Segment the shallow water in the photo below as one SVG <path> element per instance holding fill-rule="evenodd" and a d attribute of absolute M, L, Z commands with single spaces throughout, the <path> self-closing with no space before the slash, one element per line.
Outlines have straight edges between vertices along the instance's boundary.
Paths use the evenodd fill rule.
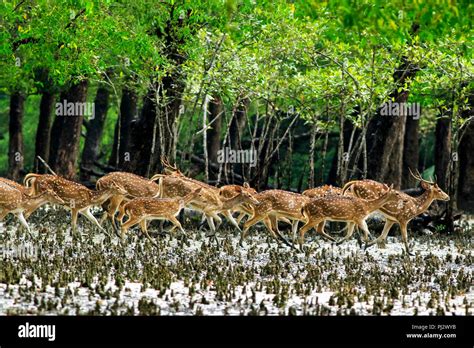
<path fill-rule="evenodd" d="M 122 244 L 114 235 L 111 239 L 100 233 L 84 219 L 80 219 L 82 241 L 73 240 L 70 233 L 68 213 L 52 210 L 37 213 L 32 220 L 34 240 L 19 230 L 14 220 L 0 226 L 3 242 L 3 257 L 0 275 L 0 315 L 17 314 L 75 315 L 80 314 L 115 315 L 289 315 L 415 315 L 472 315 L 474 302 L 472 232 L 450 237 L 439 233 L 411 237 L 413 257 L 403 255 L 402 244 L 398 238 L 390 237 L 384 250 L 375 246 L 365 251 L 360 249 L 355 239 L 336 247 L 313 234 L 308 232 L 305 252 L 294 250 L 270 240 L 262 227 L 252 230 L 243 248 L 238 246 L 238 237 L 233 230 L 221 230 L 218 234 L 219 245 L 185 223 L 188 239 L 186 244 L 176 236 L 153 236 L 157 243 L 156 248 L 135 229 L 129 232 L 126 242 Z M 149 230 L 156 231 L 155 224 Z"/>

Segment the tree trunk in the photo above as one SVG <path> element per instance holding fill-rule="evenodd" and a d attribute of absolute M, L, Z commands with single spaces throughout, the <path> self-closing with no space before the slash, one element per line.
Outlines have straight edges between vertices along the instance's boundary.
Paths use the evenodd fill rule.
<path fill-rule="evenodd" d="M 156 102 L 155 93 L 151 87 L 144 98 L 144 103 L 139 118 L 131 122 L 130 127 L 131 131 L 129 148 L 131 156 L 130 161 L 124 162 L 125 170 L 141 175 L 146 175 L 147 170 L 147 166 L 150 162 L 151 147 L 153 146 L 152 141 L 154 133 L 156 114 L 156 109 L 154 101 Z"/>
<path fill-rule="evenodd" d="M 407 115 L 406 120 L 405 133 L 403 151 L 403 164 L 402 189 L 411 188 L 416 186 L 416 180 L 410 175 L 409 168 L 413 171 L 418 168 L 419 158 L 419 136 L 418 132 L 419 128 L 419 119 L 415 119 Z"/>
<path fill-rule="evenodd" d="M 161 84 L 155 83 L 151 85 L 145 98 L 143 107 L 140 118 L 136 122 L 132 122 L 132 131 L 130 151 L 132 155 L 130 162 L 126 166 L 127 170 L 131 171 L 144 176 L 149 176 L 161 171 L 162 168 L 160 158 L 165 155 L 172 164 L 175 160 L 176 150 L 176 140 L 177 133 L 176 122 L 180 112 L 181 99 L 185 86 L 182 81 L 182 77 L 177 75 L 172 75 L 164 78 Z"/>
<path fill-rule="evenodd" d="M 47 91 L 44 91 L 41 98 L 40 107 L 39 119 L 36 133 L 35 150 L 35 157 L 34 161 L 35 167 L 35 172 L 40 173 L 46 173 L 47 169 L 42 164 L 37 157 L 40 156 L 47 164 L 49 161 L 49 156 L 50 138 L 52 118 L 52 114 L 54 106 L 55 99 L 55 95 Z"/>
<path fill-rule="evenodd" d="M 51 132 L 50 155 L 49 157 L 50 165 L 56 173 L 69 179 L 75 178 L 77 170 L 77 162 L 79 150 L 81 131 L 84 116 L 75 112 L 73 115 L 62 116 L 58 114 L 58 109 L 56 109 L 56 117 L 53 123 Z M 59 102 L 64 105 L 64 102 L 71 103 L 77 107 L 78 103 L 85 103 L 87 99 L 87 92 L 88 82 L 85 80 L 73 85 L 66 91 L 61 94 Z"/>
<path fill-rule="evenodd" d="M 406 119 L 407 115 L 394 115 L 390 116 L 381 114 L 382 108 L 379 108 L 378 112 L 369 122 L 367 133 L 368 177 L 389 184 L 393 184 L 395 188 L 399 189 L 402 185 L 403 161 L 404 146 Z M 410 78 L 414 77 L 419 68 L 413 65 L 404 57 L 403 62 L 393 75 L 394 80 L 396 84 L 395 89 L 390 96 L 390 101 L 393 97 L 395 103 L 407 103 L 409 91 L 405 86 Z M 404 88 L 399 92 L 397 89 Z"/>
<path fill-rule="evenodd" d="M 94 165 L 98 158 L 104 125 L 107 115 L 109 104 L 110 91 L 107 86 L 101 85 L 97 90 L 96 99 L 95 97 L 94 106 L 95 112 L 94 117 L 87 122 L 87 133 L 82 154 L 81 167 L 81 181 L 90 181 L 91 177 L 90 171 L 93 169 Z"/>
<path fill-rule="evenodd" d="M 235 111 L 231 122 L 229 134 L 230 142 L 230 147 L 235 150 L 241 149 L 241 139 L 247 119 L 247 112 L 250 102 L 248 98 L 244 98 L 246 99 L 241 100 Z"/>
<path fill-rule="evenodd" d="M 467 127 L 465 132 L 461 140 L 459 148 L 459 175 L 458 198 L 458 208 L 466 212 L 474 213 L 474 156 L 472 155 L 474 152 L 474 121 L 471 120 Z"/>
<path fill-rule="evenodd" d="M 238 150 L 242 149 L 242 136 L 244 132 L 247 119 L 247 113 L 250 102 L 248 98 L 244 98 L 246 99 L 241 100 L 235 109 L 231 122 L 229 130 L 229 142 L 230 148 L 234 150 Z M 243 175 L 244 169 L 242 164 L 231 164 L 231 172 L 239 175 Z"/>
<path fill-rule="evenodd" d="M 211 164 L 217 163 L 218 153 L 221 145 L 220 141 L 222 125 L 222 117 L 224 109 L 222 99 L 218 96 L 214 96 L 213 100 L 209 104 L 209 122 L 213 121 L 211 128 L 207 130 L 207 144 L 209 160 Z M 212 169 L 214 168 L 210 164 L 209 169 L 210 179 L 213 180 L 217 179 L 218 172 Z"/>
<path fill-rule="evenodd" d="M 161 171 L 162 167 L 160 159 L 164 155 L 171 163 L 175 162 L 176 154 L 177 128 L 177 122 L 181 109 L 182 95 L 185 88 L 185 78 L 182 66 L 187 58 L 181 49 L 186 42 L 186 35 L 178 35 L 180 32 L 179 28 L 187 27 L 189 35 L 192 36 L 198 29 L 198 25 L 190 24 L 193 13 L 191 9 L 182 12 L 177 20 L 173 17 L 175 9 L 175 3 L 169 7 L 171 17 L 164 28 L 156 28 L 153 34 L 164 41 L 165 50 L 164 55 L 172 66 L 173 70 L 160 80 L 151 81 L 139 119 L 132 123 L 130 145 L 131 160 L 126 165 L 127 169 L 141 175 L 148 176 Z"/>
<path fill-rule="evenodd" d="M 13 180 L 17 181 L 20 177 L 23 169 L 24 155 L 24 149 L 22 127 L 24 112 L 24 107 L 26 96 L 19 92 L 14 92 L 11 96 L 10 100 L 9 125 L 9 150 L 8 154 L 9 156 L 8 177 Z"/>
<path fill-rule="evenodd" d="M 132 121 L 137 118 L 138 97 L 135 91 L 132 90 L 125 87 L 122 91 L 122 96 L 120 106 L 120 114 L 115 126 L 114 139 L 114 143 L 111 156 L 108 164 L 114 167 L 123 168 L 130 159 L 129 146 Z"/>
<path fill-rule="evenodd" d="M 343 185 L 344 183 L 339 182 L 338 177 L 338 166 L 340 163 L 338 154 L 339 150 L 337 150 L 333 158 L 333 161 L 330 168 L 329 175 L 327 180 L 329 184 L 338 186 L 339 185 Z M 351 121 L 345 118 L 342 126 L 343 130 L 342 139 L 349 139 L 353 130 L 353 125 Z M 343 153 L 347 153 L 349 146 L 349 140 L 343 142 Z M 339 135 L 339 140 L 337 146 L 341 146 L 340 140 L 342 135 Z"/>
<path fill-rule="evenodd" d="M 449 166 L 451 155 L 451 117 L 447 116 L 438 119 L 436 124 L 435 147 L 435 173 L 437 177 L 437 183 L 442 189 L 446 191 L 448 190 Z"/>

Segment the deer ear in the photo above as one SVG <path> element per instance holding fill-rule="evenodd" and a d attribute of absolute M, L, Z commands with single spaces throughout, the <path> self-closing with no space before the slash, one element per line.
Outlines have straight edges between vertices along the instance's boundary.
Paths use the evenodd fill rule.
<path fill-rule="evenodd" d="M 244 188 L 250 188 L 250 186 L 248 182 L 244 182 L 243 185 Z"/>
<path fill-rule="evenodd" d="M 422 182 L 421 180 L 420 185 L 423 189 L 428 190 L 430 187 L 431 186 L 427 183 L 423 181 Z"/>

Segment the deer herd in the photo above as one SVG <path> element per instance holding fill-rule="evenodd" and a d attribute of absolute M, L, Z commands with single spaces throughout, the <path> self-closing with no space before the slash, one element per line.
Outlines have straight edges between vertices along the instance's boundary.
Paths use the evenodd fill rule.
<path fill-rule="evenodd" d="M 186 176 L 166 160 L 162 158 L 165 174 L 156 174 L 150 179 L 126 172 L 112 172 L 97 180 L 95 191 L 83 185 L 52 174 L 27 174 L 22 185 L 8 179 L 0 178 L 0 221 L 9 213 L 13 213 L 31 236 L 30 228 L 26 220 L 38 208 L 47 203 L 61 206 L 71 211 L 72 231 L 77 234 L 77 219 L 79 214 L 83 215 L 103 232 L 107 233 L 103 226 L 106 219 L 110 220 L 114 229 L 124 241 L 129 228 L 138 225 L 148 239 L 153 242 L 147 230 L 147 223 L 152 220 L 167 220 L 173 224 L 172 231 L 177 229 L 185 236 L 185 232 L 177 217 L 184 207 L 200 212 L 211 230 L 210 236 L 215 236 L 224 216 L 241 234 L 240 241 L 241 247 L 250 228 L 261 221 L 272 236 L 288 245 L 294 247 L 280 232 L 278 223 L 283 222 L 291 225 L 293 241 L 297 239 L 302 249 L 306 232 L 314 228 L 321 237 L 338 244 L 350 239 L 356 226 L 362 231 L 366 248 L 385 240 L 392 226 L 398 222 L 407 254 L 411 255 L 407 235 L 407 226 L 410 220 L 427 210 L 434 200 L 449 200 L 449 196 L 434 182 L 423 179 L 419 173 L 411 174 L 419 181 L 424 192 L 417 197 L 413 197 L 386 185 L 372 180 L 362 180 L 350 181 L 342 188 L 326 185 L 305 191 L 301 194 L 275 189 L 258 192 L 247 185 L 228 185 L 218 188 Z M 375 211 L 385 215 L 386 221 L 380 237 L 371 240 L 366 218 Z M 327 221 L 347 222 L 347 231 L 344 237 L 337 241 L 323 230 Z M 99 222 L 90 211 L 94 206 L 101 206 L 105 212 Z M 247 217 L 242 229 L 239 224 Z M 298 230 L 299 222 L 303 224 Z"/>

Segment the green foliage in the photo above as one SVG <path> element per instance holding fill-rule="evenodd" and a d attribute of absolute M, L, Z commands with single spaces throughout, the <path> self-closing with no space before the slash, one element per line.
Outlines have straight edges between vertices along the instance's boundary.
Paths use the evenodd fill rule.
<path fill-rule="evenodd" d="M 143 95 L 152 79 L 158 80 L 177 72 L 187 87 L 183 99 L 186 111 L 179 119 L 180 139 L 178 143 L 186 146 L 200 137 L 194 133 L 201 128 L 202 103 L 205 95 L 222 97 L 225 103 L 227 120 L 238 101 L 245 97 L 251 100 L 250 127 L 255 125 L 255 113 L 266 117 L 291 110 L 298 113 L 306 124 L 316 123 L 319 132 L 338 132 L 338 118 L 343 114 L 358 128 L 362 128 L 395 88 L 393 74 L 405 58 L 420 69 L 410 84 L 410 101 L 422 103 L 421 131 L 425 133 L 433 129 L 437 117 L 448 112 L 455 117 L 454 127 L 463 127 L 467 119 L 460 116 L 467 107 L 467 95 L 473 90 L 472 47 L 468 39 L 472 36 L 472 1 L 380 1 L 333 1 L 235 0 L 99 1 L 3 1 L 0 5 L 0 94 L 20 90 L 32 95 L 46 88 L 58 92 L 77 79 L 88 79 L 93 87 L 104 81 L 113 87 L 114 94 L 103 140 L 103 148 L 108 156 L 112 141 L 121 87 L 127 85 Z M 34 130 L 37 118 L 39 99 L 29 97 L 25 119 L 26 162 L 32 162 Z M 6 117 L 1 117 L 0 164 L 5 168 Z M 2 97 L 0 104 L 1 115 L 8 115 L 8 101 Z M 328 154 L 328 161 L 335 155 L 333 151 Z"/>

